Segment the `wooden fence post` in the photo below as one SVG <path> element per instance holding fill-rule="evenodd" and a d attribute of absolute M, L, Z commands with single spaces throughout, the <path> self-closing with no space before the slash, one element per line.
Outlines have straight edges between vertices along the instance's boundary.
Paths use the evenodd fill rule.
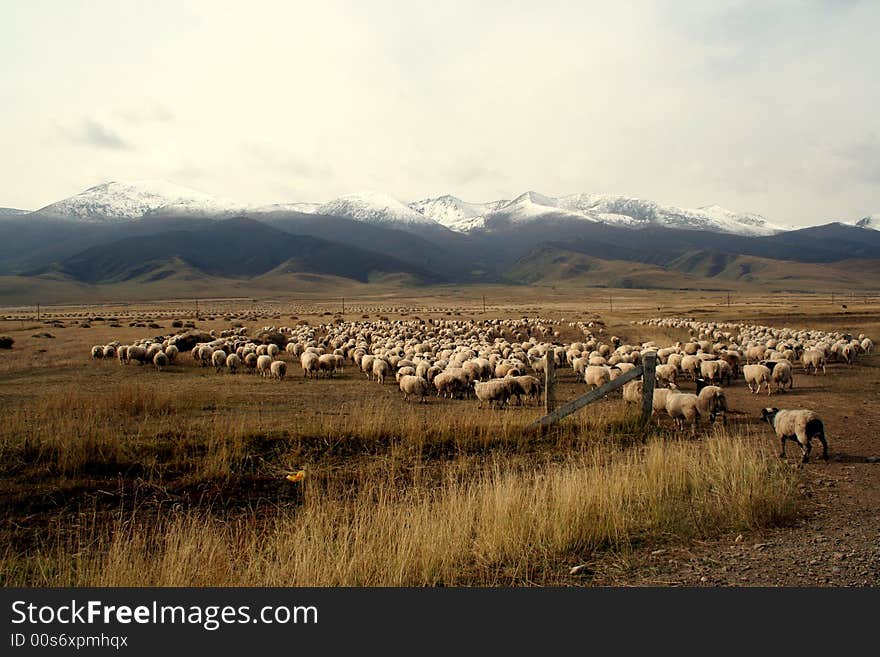
<path fill-rule="evenodd" d="M 551 414 L 555 409 L 555 352 L 551 350 L 545 354 L 545 414 Z"/>
<path fill-rule="evenodd" d="M 653 393 L 655 385 L 655 372 L 657 356 L 656 352 L 651 351 L 642 354 L 643 375 L 642 390 L 642 401 L 641 422 L 646 425 L 651 419 L 653 408 Z"/>

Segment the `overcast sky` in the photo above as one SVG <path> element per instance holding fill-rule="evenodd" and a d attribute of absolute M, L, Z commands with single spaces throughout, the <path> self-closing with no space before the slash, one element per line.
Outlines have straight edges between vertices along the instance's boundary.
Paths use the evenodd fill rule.
<path fill-rule="evenodd" d="M 832 219 L 852 220 L 880 210 L 880 2 L 703 2 L 441 2 L 333 2 L 39 1 L 0 0 L 0 147 L 0 205 L 34 209 L 107 180 L 164 179 L 241 202 L 324 201 L 341 194 L 369 189 L 383 191 L 406 201 L 449 193 L 473 202 L 509 198 L 529 189 L 555 196 L 578 192 L 624 194 L 687 207 L 716 203 L 735 210 L 758 212 L 779 223 L 806 225 Z"/>

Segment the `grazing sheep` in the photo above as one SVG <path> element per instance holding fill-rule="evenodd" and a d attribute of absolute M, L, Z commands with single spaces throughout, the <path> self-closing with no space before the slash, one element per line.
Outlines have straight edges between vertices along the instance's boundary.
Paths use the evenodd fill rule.
<path fill-rule="evenodd" d="M 265 354 L 258 356 L 257 361 L 257 371 L 262 377 L 271 376 L 271 370 L 272 358 Z"/>
<path fill-rule="evenodd" d="M 112 345 L 107 345 L 103 347 L 103 358 L 105 359 L 114 358 L 116 354 L 116 348 Z"/>
<path fill-rule="evenodd" d="M 129 347 L 127 351 L 127 356 L 128 360 L 136 362 L 140 365 L 144 364 L 147 360 L 146 349 L 140 346 L 135 345 Z"/>
<path fill-rule="evenodd" d="M 271 343 L 266 346 L 266 354 L 273 358 L 273 359 L 277 357 L 280 352 L 280 348 L 277 344 Z"/>
<path fill-rule="evenodd" d="M 667 413 L 676 423 L 679 430 L 683 429 L 685 422 L 691 424 L 692 434 L 696 433 L 696 428 L 702 418 L 708 417 L 713 423 L 717 415 L 721 414 L 725 425 L 727 407 L 726 400 L 723 390 L 717 386 L 704 386 L 698 395 L 680 392 L 668 394 L 665 409 Z"/>
<path fill-rule="evenodd" d="M 811 440 L 817 437 L 823 446 L 823 459 L 828 461 L 828 447 L 823 423 L 819 416 L 813 411 L 805 409 L 783 410 L 774 407 L 762 409 L 762 418 L 773 428 L 781 442 L 781 458 L 785 458 L 785 440 L 791 440 L 798 443 L 803 453 L 802 463 L 808 463 L 812 447 Z"/>
<path fill-rule="evenodd" d="M 658 385 L 665 384 L 667 388 L 676 383 L 677 371 L 675 367 L 667 363 L 657 366 L 655 370 L 656 381 Z"/>
<path fill-rule="evenodd" d="M 226 364 L 227 356 L 224 350 L 218 349 L 212 352 L 211 359 L 212 364 L 215 368 L 216 372 L 219 373 L 223 370 Z"/>
<path fill-rule="evenodd" d="M 178 348 L 172 344 L 164 349 L 164 352 L 168 358 L 170 363 L 174 363 L 176 360 L 179 352 Z"/>
<path fill-rule="evenodd" d="M 97 345 L 92 347 L 91 352 L 91 358 L 96 360 L 100 360 L 104 358 L 104 347 L 101 345 Z"/>
<path fill-rule="evenodd" d="M 642 400 L 643 391 L 642 380 L 634 380 L 624 384 L 622 390 L 623 398 L 626 403 L 634 403 L 639 404 Z"/>
<path fill-rule="evenodd" d="M 785 392 L 785 387 L 787 383 L 789 389 L 793 388 L 793 380 L 792 367 L 789 361 L 782 360 L 776 362 L 773 367 L 771 375 L 771 380 L 774 384 L 777 392 Z"/>
<path fill-rule="evenodd" d="M 666 402 L 669 395 L 679 392 L 677 388 L 672 387 L 670 388 L 655 388 L 653 392 L 652 407 L 652 413 L 666 412 Z"/>
<path fill-rule="evenodd" d="M 287 362 L 280 360 L 273 360 L 270 365 L 270 371 L 271 377 L 280 380 L 278 381 L 283 381 L 286 374 L 287 366 Z M 272 356 L 267 356 L 270 358 Z"/>
<path fill-rule="evenodd" d="M 319 355 L 312 352 L 305 351 L 307 352 L 302 353 L 300 357 L 300 363 L 303 370 L 303 376 L 310 378 L 317 378 L 319 365 Z"/>
<path fill-rule="evenodd" d="M 517 398 L 519 404 L 523 404 L 523 397 L 531 399 L 538 403 L 540 402 L 540 397 L 543 387 L 542 383 L 537 377 L 530 375 L 517 375 L 506 377 L 510 380 L 509 384 L 510 388 L 510 396 Z"/>
<path fill-rule="evenodd" d="M 817 349 L 808 349 L 803 352 L 801 356 L 801 361 L 805 372 L 810 373 L 810 369 L 812 369 L 812 374 L 817 374 L 820 366 L 824 374 L 827 374 L 826 369 L 826 359 L 824 353 Z"/>
<path fill-rule="evenodd" d="M 511 387 L 509 379 L 493 379 L 486 382 L 474 382 L 474 389 L 476 396 L 479 401 L 479 407 L 483 408 L 483 402 L 487 402 L 491 408 L 494 404 L 496 408 L 507 403 L 511 394 Z"/>
<path fill-rule="evenodd" d="M 237 354 L 233 353 L 227 356 L 225 364 L 227 368 L 231 374 L 235 374 L 237 370 L 242 364 L 240 357 Z M 256 362 L 256 356 L 254 360 Z"/>
<path fill-rule="evenodd" d="M 318 363 L 317 368 L 318 372 L 325 372 L 328 378 L 331 378 L 334 372 L 337 368 L 337 363 L 336 356 L 332 354 L 323 354 L 318 357 Z"/>
<path fill-rule="evenodd" d="M 584 381 L 587 385 L 591 386 L 591 389 L 596 389 L 609 382 L 611 378 L 611 373 L 609 368 L 605 366 L 600 366 L 588 365 L 585 370 Z"/>
<path fill-rule="evenodd" d="M 252 373 L 254 373 L 256 369 L 258 358 L 255 352 L 245 354 L 243 361 L 246 368 Z"/>
<path fill-rule="evenodd" d="M 860 342 L 860 347 L 865 354 L 869 354 L 873 351 L 874 344 L 871 339 L 866 337 L 867 338 L 862 339 L 861 344 Z"/>
<path fill-rule="evenodd" d="M 436 375 L 432 381 L 437 391 L 437 396 L 440 396 L 453 398 L 464 392 L 462 385 L 463 381 L 452 372 L 445 371 Z"/>
<path fill-rule="evenodd" d="M 405 375 L 398 380 L 400 389 L 404 394 L 404 400 L 408 400 L 410 395 L 415 395 L 419 397 L 421 402 L 425 402 L 429 389 L 429 385 L 426 379 L 420 376 L 412 375 Z"/>
<path fill-rule="evenodd" d="M 768 395 L 770 394 L 770 383 L 771 371 L 767 366 L 759 364 L 749 364 L 743 366 L 742 371 L 750 392 L 759 393 L 761 385 L 766 384 Z M 753 391 L 753 384 L 755 387 Z"/>
<path fill-rule="evenodd" d="M 373 362 L 372 373 L 376 380 L 380 385 L 384 383 L 385 378 L 391 373 L 391 367 L 389 363 L 382 359 L 377 358 Z"/>
<path fill-rule="evenodd" d="M 158 371 L 162 371 L 163 368 L 169 366 L 169 360 L 167 356 L 164 352 L 160 351 L 153 356 L 152 362 Z"/>

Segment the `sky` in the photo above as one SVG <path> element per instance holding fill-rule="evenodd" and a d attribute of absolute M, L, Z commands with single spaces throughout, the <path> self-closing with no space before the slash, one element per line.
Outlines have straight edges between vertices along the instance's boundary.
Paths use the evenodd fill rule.
<path fill-rule="evenodd" d="M 734 210 L 760 213 L 775 223 L 799 226 L 880 214 L 880 2 L 756 1 L 553 2 L 451 1 L 267 2 L 0 0 L 0 149 L 0 206 L 35 209 L 108 180 L 163 179 L 243 203 L 322 202 L 347 193 L 377 189 L 407 202 L 449 193 L 472 202 L 514 197 L 529 189 L 553 196 L 585 192 L 633 196 L 687 208 L 715 204 Z"/>

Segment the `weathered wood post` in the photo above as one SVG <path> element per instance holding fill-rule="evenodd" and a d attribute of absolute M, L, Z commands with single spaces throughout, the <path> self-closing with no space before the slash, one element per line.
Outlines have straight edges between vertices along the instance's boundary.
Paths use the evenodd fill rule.
<path fill-rule="evenodd" d="M 642 424 L 647 424 L 651 419 L 653 407 L 653 393 L 655 385 L 655 371 L 657 358 L 657 354 L 653 351 L 642 353 L 643 379 L 642 387 L 643 389 L 641 419 Z"/>
<path fill-rule="evenodd" d="M 549 350 L 545 355 L 545 414 L 551 414 L 555 409 L 555 354 L 554 350 Z"/>

